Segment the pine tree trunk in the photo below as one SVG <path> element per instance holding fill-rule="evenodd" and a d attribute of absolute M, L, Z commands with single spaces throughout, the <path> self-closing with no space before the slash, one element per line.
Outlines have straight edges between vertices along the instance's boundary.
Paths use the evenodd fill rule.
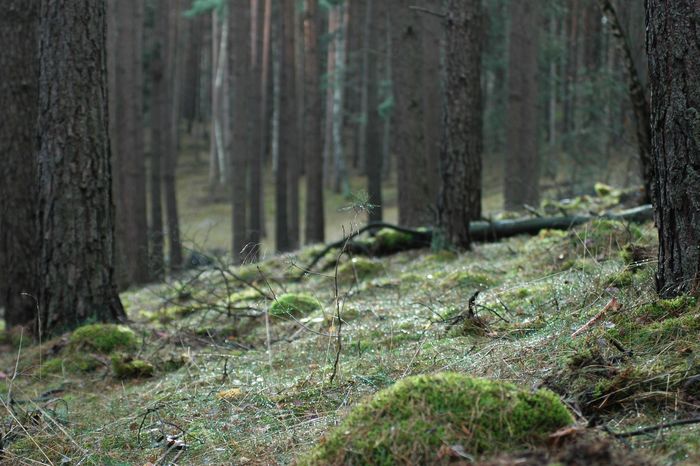
<path fill-rule="evenodd" d="M 36 184 L 36 125 L 38 114 L 39 82 L 39 68 L 37 44 L 39 17 L 39 0 L 4 0 L 0 5 L 0 43 L 4 44 L 0 59 L 0 104 L 5 116 L 0 128 L 0 152 L 3 156 L 0 173 L 0 305 L 5 307 L 4 320 L 7 327 L 30 324 L 34 320 L 36 312 L 36 303 L 33 298 L 22 294 L 37 295 L 37 263 L 34 259 L 37 255 L 39 248 L 35 216 L 37 207 Z"/>
<path fill-rule="evenodd" d="M 656 223 L 659 231 L 659 254 L 657 280 L 657 289 L 660 295 L 665 297 L 700 291 L 700 78 L 700 4 L 694 0 L 675 0 L 671 2 L 659 0 L 647 0 L 647 45 L 650 71 L 652 152 L 657 176 L 654 190 Z"/>
<path fill-rule="evenodd" d="M 212 13 L 211 26 L 211 84 L 210 82 L 211 92 L 210 145 L 209 172 L 209 189 L 210 195 L 213 195 L 221 181 L 221 172 L 219 164 L 219 146 L 218 137 L 220 133 L 220 90 L 221 86 L 219 81 L 220 55 L 220 23 L 218 14 L 215 9 Z"/>
<path fill-rule="evenodd" d="M 442 245 L 468 249 L 471 242 L 469 227 L 470 221 L 478 219 L 481 215 L 482 119 L 481 83 L 482 16 L 480 0 L 448 0 L 446 27 L 446 89 L 444 138 L 441 159 L 442 186 L 438 203 L 438 229 Z"/>
<path fill-rule="evenodd" d="M 510 38 L 509 76 L 508 83 L 507 154 L 505 169 L 504 198 L 506 210 L 521 210 L 524 204 L 535 206 L 539 205 L 539 164 L 538 141 L 539 137 L 538 86 L 538 34 L 532 32 L 538 30 L 539 25 L 538 0 L 520 0 L 511 3 L 510 10 L 511 23 Z"/>
<path fill-rule="evenodd" d="M 380 99 L 380 63 L 382 59 L 381 52 L 384 48 L 383 24 L 386 12 L 384 0 L 368 0 L 367 13 L 369 23 L 369 42 L 368 77 L 367 113 L 366 126 L 367 135 L 365 151 L 365 159 L 368 182 L 368 200 L 371 205 L 368 217 L 370 222 L 379 222 L 383 220 L 382 176 L 383 148 L 382 140 L 383 134 L 383 122 L 379 113 Z"/>
<path fill-rule="evenodd" d="M 317 0 L 306 0 L 306 9 L 304 21 L 305 37 L 305 94 L 306 98 L 305 119 L 305 145 L 304 152 L 306 156 L 305 164 L 306 172 L 306 203 L 305 240 L 307 244 L 323 242 L 325 221 L 324 216 L 323 179 L 323 160 L 321 136 L 322 96 L 320 83 L 317 22 L 318 9 Z"/>
<path fill-rule="evenodd" d="M 126 317 L 115 286 L 115 225 L 111 181 L 106 79 L 106 13 L 104 0 L 86 2 L 74 0 L 66 1 L 42 0 L 40 14 L 40 66 L 39 121 L 40 147 L 38 155 L 39 193 L 39 236 L 42 240 L 39 268 L 40 285 L 39 296 L 40 322 L 44 333 L 56 333 L 90 320 L 101 321 L 121 321 Z"/>
<path fill-rule="evenodd" d="M 279 82 L 280 88 L 278 92 L 279 98 L 278 116 L 279 128 L 278 132 L 279 136 L 275 174 L 275 234 L 276 248 L 278 252 L 285 252 L 291 250 L 291 244 L 288 229 L 288 182 L 289 178 L 287 165 L 291 149 L 290 145 L 292 135 L 288 128 L 294 128 L 293 122 L 295 113 L 294 106 L 294 86 L 293 79 L 287 73 L 294 71 L 288 62 L 289 58 L 284 49 L 288 48 L 285 44 L 286 30 L 290 27 L 283 12 L 278 12 L 275 19 L 276 23 L 276 41 L 280 75 Z M 290 0 L 283 0 L 283 7 L 285 7 Z"/>
<path fill-rule="evenodd" d="M 392 0 L 392 68 L 395 109 L 393 115 L 392 150 L 397 159 L 399 223 L 406 226 L 416 226 L 432 224 L 434 220 L 435 186 L 431 186 L 430 166 L 425 155 L 425 111 L 423 99 L 423 61 L 422 50 L 424 33 L 419 15 L 426 14 L 417 12 L 409 7 L 415 3 L 410 0 Z"/>
<path fill-rule="evenodd" d="M 262 133 L 261 128 L 264 124 L 264 107 L 262 103 L 262 58 L 263 35 L 264 3 L 260 0 L 252 0 L 251 5 L 251 55 L 252 77 L 251 86 L 252 124 L 250 160 L 250 188 L 248 209 L 249 213 L 249 233 L 248 237 L 251 247 L 247 253 L 246 259 L 255 262 L 259 259 L 262 230 L 262 162 L 265 142 L 261 139 Z"/>
<path fill-rule="evenodd" d="M 289 250 L 298 249 L 300 242 L 300 235 L 299 184 L 301 155 L 299 149 L 298 103 L 298 99 L 296 79 L 297 75 L 295 37 L 295 0 L 283 0 L 283 7 L 284 24 L 283 45 L 282 90 L 283 94 L 282 99 L 284 103 L 281 108 L 280 134 L 282 144 L 280 148 L 280 152 L 285 152 L 286 164 L 288 178 L 287 187 L 288 223 L 287 227 L 288 245 Z"/>
<path fill-rule="evenodd" d="M 231 192 L 232 214 L 232 255 L 236 264 L 242 263 L 248 238 L 247 217 L 247 169 L 251 151 L 250 124 L 250 117 L 251 105 L 250 98 L 253 87 L 251 69 L 251 37 L 250 33 L 251 11 L 249 2 L 241 1 L 229 4 L 229 19 L 231 30 L 229 45 L 230 55 L 229 65 L 233 91 L 231 143 L 228 152 L 230 158 L 232 187 Z"/>
<path fill-rule="evenodd" d="M 135 0 L 120 0 L 115 3 L 115 18 L 116 24 L 114 49 L 108 52 L 115 53 L 115 87 L 109 91 L 114 93 L 114 106 L 110 112 L 114 116 L 112 153 L 113 159 L 117 226 L 118 238 L 118 253 L 123 257 L 117 263 L 124 268 L 126 284 L 143 284 L 149 281 L 148 262 L 148 230 L 146 200 L 146 176 L 143 146 L 144 142 L 143 129 L 142 101 L 143 87 L 142 61 L 143 45 L 143 2 Z"/>

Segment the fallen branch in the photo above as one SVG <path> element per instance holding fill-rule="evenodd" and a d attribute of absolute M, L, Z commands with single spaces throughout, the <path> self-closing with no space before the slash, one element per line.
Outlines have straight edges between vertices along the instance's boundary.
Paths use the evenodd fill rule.
<path fill-rule="evenodd" d="M 633 222 L 641 222 L 653 220 L 653 210 L 650 204 L 616 213 L 610 213 L 596 216 L 580 215 L 534 218 L 517 220 L 487 221 L 470 222 L 470 234 L 473 242 L 492 242 L 522 234 L 535 235 L 544 229 L 565 230 L 595 220 L 603 219 Z M 366 232 L 372 232 L 385 228 L 409 235 L 411 239 L 403 250 L 422 248 L 430 246 L 432 241 L 432 230 L 416 230 L 385 223 L 370 223 L 343 239 L 329 244 L 313 258 L 313 260 L 303 269 L 303 273 L 310 272 L 329 251 L 340 248 L 347 244 L 347 249 L 353 252 L 367 250 L 366 246 L 354 246 L 351 240 Z M 383 251 L 369 251 L 376 255 Z"/>
<path fill-rule="evenodd" d="M 694 424 L 700 423 L 700 417 L 695 417 L 662 423 L 655 425 L 646 427 L 631 431 L 619 433 L 613 433 L 613 435 L 619 438 L 625 438 L 642 435 L 655 432 L 663 429 L 678 426 Z"/>
<path fill-rule="evenodd" d="M 598 322 L 610 311 L 615 311 L 619 310 L 621 306 L 614 296 L 603 309 L 581 327 L 573 333 L 572 332 L 571 338 L 574 338 L 583 333 L 587 331 L 594 325 Z"/>

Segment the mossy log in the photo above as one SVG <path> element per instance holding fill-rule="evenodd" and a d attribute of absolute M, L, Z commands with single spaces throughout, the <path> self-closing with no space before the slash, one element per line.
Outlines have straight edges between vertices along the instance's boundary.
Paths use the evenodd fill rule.
<path fill-rule="evenodd" d="M 543 229 L 564 230 L 595 220 L 605 219 L 640 223 L 654 219 L 652 205 L 644 205 L 616 213 L 608 213 L 601 215 L 578 215 L 494 221 L 476 221 L 470 223 L 470 233 L 473 241 L 480 242 L 493 242 L 519 235 L 536 235 Z M 379 222 L 366 225 L 343 239 L 329 244 L 310 262 L 304 271 L 311 271 L 322 258 L 331 250 L 344 248 L 351 253 L 375 256 L 384 256 L 407 250 L 423 248 L 431 245 L 433 234 L 431 230 L 416 230 Z M 390 230 L 399 234 L 395 238 L 387 239 L 389 235 L 385 234 L 381 241 L 357 241 L 357 237 L 367 232 L 375 234 L 378 238 L 382 238 L 382 231 Z"/>

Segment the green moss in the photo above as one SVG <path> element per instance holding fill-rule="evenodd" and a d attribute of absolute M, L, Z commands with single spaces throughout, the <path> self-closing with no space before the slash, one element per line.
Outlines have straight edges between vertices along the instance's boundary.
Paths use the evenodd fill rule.
<path fill-rule="evenodd" d="M 432 262 L 439 263 L 445 263 L 454 261 L 458 256 L 454 251 L 447 250 L 443 249 L 435 252 L 426 256 L 424 261 L 428 263 Z"/>
<path fill-rule="evenodd" d="M 602 280 L 602 285 L 605 287 L 613 287 L 622 288 L 627 287 L 632 285 L 634 280 L 634 275 L 631 270 L 624 270 L 619 272 L 615 272 L 609 275 Z"/>
<path fill-rule="evenodd" d="M 67 352 L 61 357 L 52 358 L 44 361 L 39 370 L 41 375 L 60 374 L 64 372 L 71 373 L 82 373 L 94 371 L 102 365 L 98 359 L 93 355 L 88 353 L 72 352 Z"/>
<path fill-rule="evenodd" d="M 112 367 L 115 377 L 120 379 L 152 377 L 154 370 L 153 365 L 147 361 L 139 359 L 135 359 L 130 356 L 118 353 L 116 353 L 111 356 Z"/>
<path fill-rule="evenodd" d="M 454 373 L 442 373 L 437 375 L 409 377 L 378 393 L 370 400 L 354 409 L 340 426 L 329 434 L 314 450 L 300 460 L 298 464 L 368 464 L 383 465 L 406 464 L 434 464 L 438 459 L 438 452 L 443 445 L 460 445 L 471 455 L 518 449 L 543 442 L 550 433 L 573 422 L 571 415 L 555 394 L 545 390 L 534 392 L 520 390 L 513 384 L 474 378 Z"/>
<path fill-rule="evenodd" d="M 309 314 L 322 308 L 321 303 L 315 298 L 306 294 L 301 294 L 289 293 L 278 297 L 272 305 L 269 310 L 270 315 L 280 317 L 284 317 L 291 315 L 296 317 Z"/>
<path fill-rule="evenodd" d="M 387 253 L 404 249 L 412 244 L 413 240 L 412 235 L 387 228 L 383 228 L 376 233 L 374 240 L 376 250 Z"/>
<path fill-rule="evenodd" d="M 137 344 L 137 338 L 135 332 L 126 326 L 111 324 L 90 324 L 79 328 L 74 331 L 70 338 L 70 344 L 73 349 L 81 348 L 86 349 L 90 349 L 103 354 L 108 354 L 116 350 L 127 350 L 134 349 Z"/>
<path fill-rule="evenodd" d="M 448 275 L 442 283 L 443 288 L 452 289 L 457 287 L 462 288 L 469 288 L 484 289 L 495 285 L 497 283 L 492 278 L 485 274 L 466 271 L 458 271 Z"/>
<path fill-rule="evenodd" d="M 362 257 L 353 257 L 350 261 L 346 262 L 339 266 L 338 270 L 339 278 L 346 281 L 354 279 L 356 277 L 360 281 L 377 275 L 383 268 L 381 263 Z"/>

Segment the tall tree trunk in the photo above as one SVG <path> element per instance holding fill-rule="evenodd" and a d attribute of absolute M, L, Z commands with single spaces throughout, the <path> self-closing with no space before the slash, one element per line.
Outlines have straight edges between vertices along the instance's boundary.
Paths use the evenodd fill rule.
<path fill-rule="evenodd" d="M 220 47 L 221 37 L 219 16 L 217 10 L 213 10 L 211 22 L 211 67 L 212 71 L 211 76 L 211 107 L 210 142 L 209 177 L 209 187 L 210 195 L 213 195 L 221 181 L 221 171 L 219 162 L 220 110 L 220 104 L 221 100 L 220 95 L 221 84 L 219 75 L 220 69 Z"/>
<path fill-rule="evenodd" d="M 333 95 L 333 112 L 331 116 L 332 126 L 332 145 L 334 173 L 333 182 L 333 188 L 336 193 L 350 194 L 345 149 L 344 122 L 347 118 L 344 112 L 345 90 L 345 81 L 346 71 L 345 67 L 347 23 L 347 4 L 340 4 L 335 7 L 338 12 L 338 26 L 335 38 L 335 57 Z"/>
<path fill-rule="evenodd" d="M 280 151 L 285 153 L 286 165 L 288 180 L 287 184 L 288 222 L 287 230 L 288 240 L 288 246 L 289 250 L 298 249 L 300 242 L 300 237 L 299 183 L 301 158 L 299 148 L 300 139 L 297 134 L 299 130 L 297 109 L 298 99 L 296 79 L 297 75 L 295 39 L 295 0 L 284 0 L 282 13 L 284 24 L 283 45 L 282 90 L 283 94 L 282 99 L 280 129 L 281 146 Z"/>
<path fill-rule="evenodd" d="M 321 134 L 322 100 L 322 95 L 320 86 L 317 21 L 318 9 L 317 0 L 306 0 L 306 8 L 304 21 L 305 37 L 305 98 L 306 106 L 304 114 L 305 122 L 304 152 L 306 157 L 305 163 L 306 175 L 306 207 L 305 240 L 307 244 L 324 242 L 324 212 L 323 183 L 323 160 Z"/>
<path fill-rule="evenodd" d="M 115 2 L 115 18 L 116 24 L 114 49 L 109 52 L 115 54 L 115 70 L 113 94 L 115 106 L 109 110 L 114 117 L 112 132 L 112 147 L 116 208 L 118 253 L 123 258 L 117 262 L 122 268 L 127 284 L 144 284 L 150 279 L 148 268 L 148 229 L 146 201 L 146 171 L 143 147 L 144 143 L 142 106 L 143 84 L 142 61 L 143 45 L 143 23 L 144 17 L 143 2 L 135 0 L 121 0 Z"/>
<path fill-rule="evenodd" d="M 419 226 L 433 223 L 436 187 L 430 183 L 431 175 L 425 149 L 425 111 L 423 99 L 423 61 L 422 50 L 424 33 L 419 15 L 425 14 L 410 8 L 414 3 L 409 0 L 392 0 L 392 63 L 393 87 L 396 110 L 393 115 L 392 148 L 397 158 L 398 188 L 399 224 L 407 226 Z"/>
<path fill-rule="evenodd" d="M 647 44 L 650 70 L 652 151 L 656 172 L 656 185 L 654 189 L 656 223 L 659 231 L 659 254 L 657 280 L 657 290 L 661 296 L 672 296 L 688 292 L 696 294 L 700 291 L 700 79 L 700 4 L 694 0 L 676 0 L 672 2 L 660 0 L 647 0 Z"/>
<path fill-rule="evenodd" d="M 426 181 L 428 189 L 427 195 L 433 203 L 438 193 L 438 188 L 440 184 L 440 158 L 443 135 L 443 107 L 441 103 L 444 93 L 444 72 L 442 62 L 442 45 L 444 33 L 444 28 L 439 17 L 424 13 L 421 17 L 421 27 L 423 31 L 422 44 L 422 90 L 424 114 L 423 128 L 425 140 L 424 148 L 427 171 L 426 172 Z M 435 3 L 431 0 L 423 0 L 424 7 L 428 9 L 433 8 Z"/>
<path fill-rule="evenodd" d="M 649 202 L 652 197 L 654 182 L 654 169 L 651 154 L 651 145 L 649 103 L 646 97 L 646 93 L 640 78 L 633 58 L 629 40 L 623 28 L 616 11 L 610 0 L 598 0 L 599 6 L 609 21 L 612 33 L 616 40 L 623 60 L 628 83 L 628 93 L 632 105 L 640 164 L 642 171 L 642 179 L 645 190 L 645 201 Z"/>
<path fill-rule="evenodd" d="M 264 41 L 263 36 L 264 4 L 263 0 L 251 0 L 251 53 L 252 79 L 251 84 L 252 126 L 250 154 L 250 172 L 249 215 L 249 230 L 248 237 L 251 247 L 246 256 L 248 260 L 255 262 L 259 259 L 262 230 L 262 168 L 263 154 L 265 143 L 261 138 L 262 134 L 261 128 L 264 124 L 265 111 L 262 102 L 262 48 Z"/>
<path fill-rule="evenodd" d="M 172 6 L 169 0 L 159 0 L 162 2 L 159 11 L 168 12 L 166 16 L 167 26 L 167 39 L 164 39 L 164 48 L 166 52 L 166 73 L 164 85 L 167 96 L 163 110 L 162 119 L 166 150 L 164 159 L 163 176 L 163 182 L 167 230 L 168 234 L 170 266 L 171 270 L 179 270 L 183 263 L 183 255 L 180 235 L 177 199 L 176 181 L 178 146 L 177 142 L 178 132 L 177 90 L 179 85 L 178 52 L 179 48 L 178 41 L 182 11 L 178 4 Z"/>
<path fill-rule="evenodd" d="M 250 33 L 251 15 L 250 3 L 246 1 L 239 1 L 229 4 L 229 22 L 231 29 L 229 48 L 230 52 L 230 69 L 231 83 L 229 87 L 233 89 L 232 118 L 232 140 L 228 151 L 231 165 L 231 175 L 232 185 L 231 189 L 232 217 L 232 255 L 236 264 L 241 264 L 245 256 L 245 250 L 248 238 L 247 217 L 247 169 L 251 151 L 251 132 L 250 117 L 251 103 L 250 98 L 253 86 L 251 64 L 251 37 Z"/>
<path fill-rule="evenodd" d="M 383 24 L 385 20 L 386 8 L 383 0 L 368 0 L 367 11 L 367 21 L 369 21 L 369 43 L 368 50 L 369 54 L 367 76 L 367 110 L 366 127 L 367 135 L 365 151 L 365 158 L 368 181 L 368 190 L 370 209 L 368 217 L 370 222 L 379 222 L 383 220 L 382 178 L 383 146 L 382 142 L 383 130 L 382 119 L 379 113 L 380 99 L 380 87 L 382 78 L 380 74 L 380 64 L 384 48 Z"/>
<path fill-rule="evenodd" d="M 342 67 L 344 71 L 344 86 L 343 137 L 347 151 L 346 161 L 356 168 L 359 166 L 359 131 L 361 107 L 361 97 L 363 85 L 362 76 L 362 40 L 366 6 L 367 0 L 349 0 L 345 9 L 345 25 L 344 31 L 345 39 L 345 59 Z"/>
<path fill-rule="evenodd" d="M 39 0 L 5 0 L 0 5 L 0 42 L 5 45 L 0 57 L 0 107 L 5 112 L 0 127 L 0 154 L 4 155 L 0 168 L 0 265 L 0 305 L 5 307 L 4 321 L 7 327 L 30 324 L 34 320 L 36 312 L 36 302 L 28 295 L 35 296 L 39 284 L 37 280 L 37 263 L 34 259 L 38 255 L 39 247 L 35 212 L 37 208 L 36 183 L 36 143 L 39 89 L 38 35 L 39 13 Z"/>
<path fill-rule="evenodd" d="M 481 162 L 482 147 L 481 54 L 483 39 L 481 23 L 482 17 L 480 0 L 448 0 L 446 27 L 446 72 L 447 76 L 445 106 L 444 139 L 441 158 L 442 186 L 438 203 L 438 217 L 440 240 L 446 242 L 442 246 L 452 246 L 467 250 L 470 246 L 469 222 L 481 216 Z"/>
<path fill-rule="evenodd" d="M 333 135 L 334 93 L 336 69 L 335 70 L 336 61 L 335 57 L 337 40 L 336 39 L 340 25 L 339 18 L 339 9 L 334 6 L 328 10 L 327 33 L 328 41 L 326 57 L 326 80 L 325 113 L 323 146 L 324 174 L 323 178 L 326 187 L 331 188 L 335 177 L 333 158 L 333 146 L 334 142 Z"/>
<path fill-rule="evenodd" d="M 40 65 L 39 120 L 40 147 L 38 155 L 39 193 L 39 236 L 42 240 L 39 268 L 40 285 L 39 296 L 40 322 L 44 333 L 56 333 L 68 328 L 73 328 L 88 320 L 105 321 L 122 320 L 126 317 L 115 286 L 115 224 L 111 180 L 106 79 L 105 0 L 86 2 L 74 0 L 64 1 L 42 0 L 40 14 Z"/>
<path fill-rule="evenodd" d="M 291 27 L 284 13 L 288 2 L 294 0 L 283 0 L 282 6 L 284 10 L 276 15 L 276 45 L 278 45 L 279 81 L 281 88 L 277 91 L 279 96 L 278 124 L 279 144 L 278 142 L 275 176 L 275 204 L 276 208 L 275 233 L 276 249 L 280 252 L 285 252 L 290 250 L 292 246 L 289 236 L 288 195 L 288 184 L 289 178 L 287 165 L 290 155 L 293 134 L 290 128 L 294 128 L 294 96 L 293 67 L 288 61 L 291 54 L 285 53 L 288 47 L 285 43 L 287 31 Z"/>
<path fill-rule="evenodd" d="M 509 93 L 507 127 L 507 152 L 504 189 L 505 208 L 509 210 L 520 210 L 524 204 L 539 206 L 539 176 L 538 131 L 540 119 L 538 117 L 538 48 L 537 33 L 539 26 L 538 0 L 520 0 L 511 3 L 510 10 L 511 21 L 509 63 Z"/>

